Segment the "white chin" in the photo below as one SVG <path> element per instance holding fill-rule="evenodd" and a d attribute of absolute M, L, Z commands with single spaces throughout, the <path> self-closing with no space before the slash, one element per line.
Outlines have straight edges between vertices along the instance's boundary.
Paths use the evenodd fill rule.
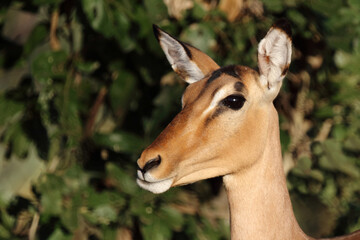
<path fill-rule="evenodd" d="M 142 188 L 156 194 L 159 194 L 169 190 L 173 182 L 173 178 L 167 179 L 161 181 L 155 182 L 149 182 L 142 180 L 138 178 L 137 180 L 137 184 Z"/>

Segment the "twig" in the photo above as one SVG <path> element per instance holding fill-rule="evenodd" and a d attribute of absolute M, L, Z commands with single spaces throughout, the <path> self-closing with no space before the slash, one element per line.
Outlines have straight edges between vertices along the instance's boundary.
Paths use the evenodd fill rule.
<path fill-rule="evenodd" d="M 333 120 L 331 119 L 326 119 L 323 124 L 319 132 L 315 138 L 315 141 L 319 141 L 321 142 L 325 141 L 328 137 L 330 132 L 333 125 Z"/>
<path fill-rule="evenodd" d="M 52 14 L 51 18 L 50 33 L 50 46 L 52 50 L 56 51 L 60 50 L 60 44 L 58 39 L 56 35 L 56 31 L 58 26 L 59 14 L 58 10 L 55 10 Z"/>
<path fill-rule="evenodd" d="M 87 121 L 85 129 L 84 137 L 86 138 L 92 136 L 95 122 L 96 116 L 103 102 L 108 91 L 106 87 L 102 87 L 99 92 L 94 104 L 93 105 L 90 111 L 88 120 Z"/>
<path fill-rule="evenodd" d="M 29 231 L 29 240 L 35 240 L 36 234 L 37 229 L 40 217 L 39 213 L 36 212 L 34 215 Z"/>

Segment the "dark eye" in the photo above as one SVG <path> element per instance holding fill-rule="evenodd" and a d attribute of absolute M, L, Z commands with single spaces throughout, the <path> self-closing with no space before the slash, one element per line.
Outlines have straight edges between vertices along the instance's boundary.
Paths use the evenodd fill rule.
<path fill-rule="evenodd" d="M 225 106 L 234 110 L 237 110 L 241 108 L 244 104 L 246 100 L 242 95 L 230 95 L 221 101 L 221 104 Z"/>

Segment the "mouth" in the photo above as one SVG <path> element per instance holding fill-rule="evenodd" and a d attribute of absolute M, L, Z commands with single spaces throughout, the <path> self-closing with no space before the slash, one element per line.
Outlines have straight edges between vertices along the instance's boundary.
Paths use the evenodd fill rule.
<path fill-rule="evenodd" d="M 151 173 L 147 173 L 144 175 L 138 170 L 137 174 L 138 176 L 136 181 L 139 186 L 144 189 L 156 194 L 159 194 L 164 192 L 170 189 L 173 183 L 174 179 L 175 178 L 170 178 L 159 180 L 156 179 L 149 174 Z"/>

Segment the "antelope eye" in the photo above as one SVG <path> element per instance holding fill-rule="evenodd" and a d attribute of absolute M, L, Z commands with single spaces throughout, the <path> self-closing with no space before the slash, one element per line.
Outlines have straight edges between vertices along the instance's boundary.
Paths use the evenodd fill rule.
<path fill-rule="evenodd" d="M 230 95 L 221 101 L 221 104 L 231 109 L 236 110 L 241 109 L 244 104 L 246 100 L 242 95 Z"/>

